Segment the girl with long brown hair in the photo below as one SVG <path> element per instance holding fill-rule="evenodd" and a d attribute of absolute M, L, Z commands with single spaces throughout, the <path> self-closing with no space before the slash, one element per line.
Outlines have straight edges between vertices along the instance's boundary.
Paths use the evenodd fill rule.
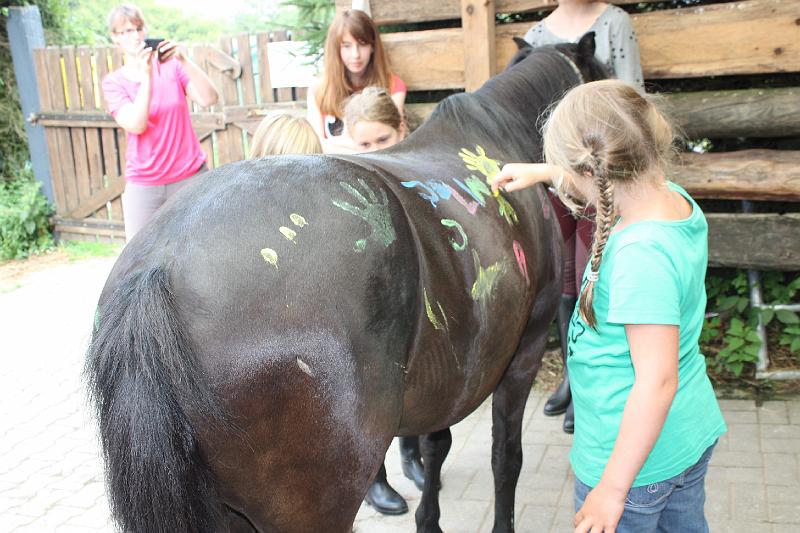
<path fill-rule="evenodd" d="M 351 95 L 369 86 L 381 87 L 389 91 L 395 103 L 402 114 L 407 89 L 405 84 L 397 75 L 393 74 L 376 25 L 367 14 L 359 10 L 346 10 L 337 14 L 328 30 L 325 47 L 324 71 L 320 79 L 309 87 L 307 99 L 307 117 L 320 138 L 324 152 L 354 152 L 351 140 L 345 131 L 342 117 L 344 101 Z"/>

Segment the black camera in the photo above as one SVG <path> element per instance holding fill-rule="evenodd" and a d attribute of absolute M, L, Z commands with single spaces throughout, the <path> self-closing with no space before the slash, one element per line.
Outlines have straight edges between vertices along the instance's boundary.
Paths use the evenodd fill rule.
<path fill-rule="evenodd" d="M 165 40 L 162 38 L 147 38 L 144 40 L 145 48 L 150 48 L 158 53 L 158 60 L 162 62 L 162 56 L 161 51 L 157 51 L 157 47 Z"/>

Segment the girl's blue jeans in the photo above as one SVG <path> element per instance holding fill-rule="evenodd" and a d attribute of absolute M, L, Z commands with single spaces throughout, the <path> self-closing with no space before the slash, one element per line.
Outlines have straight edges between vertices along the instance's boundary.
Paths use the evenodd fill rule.
<path fill-rule="evenodd" d="M 697 462 L 679 475 L 657 483 L 632 488 L 627 495 L 624 511 L 616 529 L 616 533 L 709 533 L 709 528 L 704 515 L 705 491 L 705 478 L 711 456 L 715 443 L 706 450 Z M 576 478 L 574 494 L 576 513 L 582 506 L 591 488 Z"/>

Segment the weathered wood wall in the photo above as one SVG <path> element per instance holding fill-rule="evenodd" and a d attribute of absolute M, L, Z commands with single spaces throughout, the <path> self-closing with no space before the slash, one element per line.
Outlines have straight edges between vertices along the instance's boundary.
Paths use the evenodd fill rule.
<path fill-rule="evenodd" d="M 649 81 L 717 76 L 771 74 L 800 71 L 800 2 L 793 0 L 722 1 L 692 8 L 662 9 L 635 14 L 631 17 L 638 36 L 644 77 Z M 390 33 L 382 35 L 394 69 L 413 91 L 478 88 L 490 75 L 502 70 L 517 49 L 511 37 L 524 35 L 531 22 L 497 25 L 492 32 L 485 24 L 499 13 L 519 13 L 555 8 L 555 0 L 442 0 L 437 2 L 370 0 L 371 13 L 379 25 L 462 19 L 461 27 Z M 800 137 L 800 88 L 791 88 L 708 91 L 663 95 L 665 107 L 688 138 L 719 138 Z M 670 177 L 701 199 L 800 201 L 800 151 L 746 150 L 726 153 L 684 154 Z M 796 247 L 800 226 L 797 216 L 754 216 L 732 215 L 713 215 L 710 257 L 712 264 L 775 269 L 800 269 L 798 253 L 785 251 L 780 247 Z M 434 108 L 434 104 L 409 104 L 408 109 L 412 124 L 421 122 Z M 745 232 L 770 238 L 752 238 L 753 248 L 742 247 Z M 336 0 L 338 9 L 349 8 L 350 0 Z M 624 0 L 611 3 L 622 4 L 642 3 Z"/>

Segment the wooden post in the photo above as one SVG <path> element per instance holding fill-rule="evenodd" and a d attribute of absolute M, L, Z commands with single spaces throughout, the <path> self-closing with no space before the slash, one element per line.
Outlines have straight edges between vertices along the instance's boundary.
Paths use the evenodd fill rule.
<path fill-rule="evenodd" d="M 21 103 L 22 115 L 26 118 L 40 111 L 40 98 L 36 75 L 33 48 L 45 48 L 45 42 L 40 13 L 37 6 L 27 6 L 23 7 L 9 7 L 7 29 L 16 80 Z M 54 204 L 54 197 L 47 143 L 43 126 L 33 125 L 26 120 L 25 125 L 34 176 L 42 185 L 42 192 L 50 202 Z"/>
<path fill-rule="evenodd" d="M 496 55 L 495 48 L 495 0 L 461 0 L 461 10 L 464 45 L 464 60 L 465 90 L 474 91 L 484 84 L 495 72 Z"/>

